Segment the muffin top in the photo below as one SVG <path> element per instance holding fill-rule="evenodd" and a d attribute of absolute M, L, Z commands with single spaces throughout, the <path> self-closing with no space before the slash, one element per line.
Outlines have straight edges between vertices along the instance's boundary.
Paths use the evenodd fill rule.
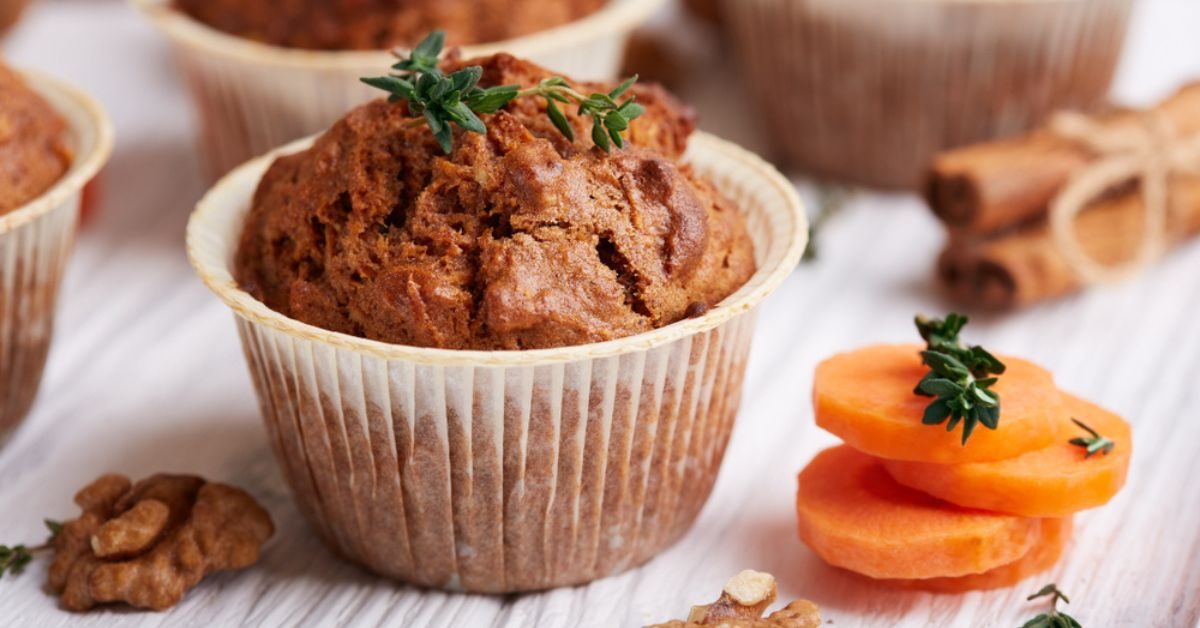
<path fill-rule="evenodd" d="M 371 50 L 413 45 L 425 33 L 435 29 L 446 30 L 453 45 L 498 41 L 539 31 L 579 19 L 601 8 L 607 0 L 276 0 L 272 2 L 237 0 L 174 0 L 175 6 L 198 21 L 221 31 L 260 42 L 279 46 L 320 50 Z"/>
<path fill-rule="evenodd" d="M 72 154 L 66 142 L 67 123 L 42 97 L 29 88 L 21 77 L 14 71 L 0 62 L 0 215 L 18 208 L 40 195 L 60 179 L 70 166 Z"/>
<path fill-rule="evenodd" d="M 608 154 L 587 140 L 589 124 L 573 110 L 566 113 L 577 139 L 571 142 L 547 119 L 543 99 L 520 98 L 484 118 L 486 134 L 455 131 L 454 151 L 445 156 L 427 126 L 414 124 L 405 104 L 379 100 L 354 109 L 305 151 L 278 158 L 264 175 L 255 194 L 235 260 L 235 274 L 242 287 L 281 314 L 327 329 L 396 344 L 457 349 L 510 350 L 558 347 L 601 341 L 639 333 L 703 312 L 742 286 L 755 271 L 752 246 L 741 212 L 679 160 L 693 127 L 693 115 L 658 87 L 638 85 L 632 91 L 646 111 L 629 126 L 625 148 Z M 551 74 L 539 67 L 504 54 L 470 62 L 484 67 L 481 85 L 532 85 Z M 596 87 L 571 83 L 581 91 Z"/>

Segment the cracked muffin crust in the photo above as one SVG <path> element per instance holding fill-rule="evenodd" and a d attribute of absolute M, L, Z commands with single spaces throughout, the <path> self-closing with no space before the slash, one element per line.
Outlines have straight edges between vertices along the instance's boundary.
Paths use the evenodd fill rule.
<path fill-rule="evenodd" d="M 381 49 L 415 44 L 425 33 L 435 29 L 446 30 L 452 44 L 460 45 L 499 41 L 543 30 L 585 17 L 603 7 L 607 0 L 280 0 L 273 2 L 246 2 L 242 0 L 175 0 L 176 7 L 193 18 L 218 30 L 264 43 L 286 47 L 326 50 L 358 50 Z"/>
<path fill-rule="evenodd" d="M 511 350 L 558 347 L 602 341 L 647 331 L 704 311 L 741 287 L 755 271 L 752 246 L 741 213 L 679 160 L 693 127 L 692 114 L 659 88 L 636 86 L 635 93 L 647 112 L 631 124 L 628 148 L 608 154 L 590 145 L 587 121 L 567 112 L 578 139 L 571 143 L 553 128 L 539 99 L 523 98 L 486 117 L 487 134 L 456 132 L 454 152 L 444 156 L 426 126 L 412 126 L 405 105 L 374 101 L 351 112 L 305 151 L 277 159 L 264 176 L 255 195 L 235 260 L 235 274 L 242 287 L 281 314 L 330 330 L 397 344 L 455 349 Z M 481 85 L 533 84 L 550 73 L 506 54 L 473 61 L 485 67 Z"/>
<path fill-rule="evenodd" d="M 16 209 L 43 193 L 59 180 L 70 166 L 72 154 L 66 143 L 67 122 L 39 95 L 27 86 L 25 82 L 17 73 L 0 62 L 0 215 Z"/>

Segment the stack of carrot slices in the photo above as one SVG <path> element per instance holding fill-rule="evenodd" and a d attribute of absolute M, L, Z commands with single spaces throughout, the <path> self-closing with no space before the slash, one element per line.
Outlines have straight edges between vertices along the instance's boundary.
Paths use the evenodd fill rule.
<path fill-rule="evenodd" d="M 826 562 L 901 587 L 950 592 L 1007 587 L 1055 565 L 1071 535 L 1073 513 L 1107 503 L 1123 486 L 1133 448 L 1130 426 L 1118 416 L 1084 400 L 1058 390 L 1050 373 L 1022 359 L 1001 356 L 1007 368 L 993 388 L 1003 403 L 998 429 L 978 429 L 963 444 L 961 433 L 921 423 L 929 398 L 914 394 L 913 388 L 926 372 L 918 345 L 880 345 L 834 356 L 816 367 L 813 396 L 817 424 L 843 439 L 846 444 L 820 452 L 800 474 L 796 505 L 801 539 Z M 1089 435 L 1073 418 L 1113 442 L 1110 449 L 1089 454 L 1085 447 L 1070 441 Z"/>

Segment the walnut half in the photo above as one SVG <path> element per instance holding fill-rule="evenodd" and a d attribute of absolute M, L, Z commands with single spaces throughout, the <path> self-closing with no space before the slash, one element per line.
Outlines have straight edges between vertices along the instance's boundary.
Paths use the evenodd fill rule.
<path fill-rule="evenodd" d="M 100 603 L 125 602 L 136 607 L 157 610 L 167 609 L 181 600 L 184 594 L 212 572 L 247 567 L 258 560 L 261 546 L 275 532 L 269 515 L 250 495 L 237 488 L 191 476 L 157 474 L 134 484 L 121 475 L 104 475 L 78 493 L 74 499 L 83 511 L 78 518 L 67 522 L 51 542 L 56 554 L 49 570 L 48 585 L 61 596 L 63 607 L 75 611 L 85 611 Z"/>
<path fill-rule="evenodd" d="M 766 573 L 745 569 L 727 582 L 718 600 L 711 604 L 693 607 L 686 622 L 677 620 L 649 627 L 654 628 L 694 628 L 710 626 L 729 628 L 817 628 L 821 624 L 819 610 L 815 604 L 806 600 L 795 601 L 783 608 L 763 618 L 763 613 L 776 600 L 777 586 L 774 577 Z"/>

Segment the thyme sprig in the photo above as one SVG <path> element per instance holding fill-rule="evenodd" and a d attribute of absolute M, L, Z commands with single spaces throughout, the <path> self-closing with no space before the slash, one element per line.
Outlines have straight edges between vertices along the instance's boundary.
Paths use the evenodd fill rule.
<path fill-rule="evenodd" d="M 1070 420 L 1091 435 L 1087 437 L 1077 437 L 1070 440 L 1070 444 L 1085 448 L 1085 459 L 1089 458 L 1095 453 L 1100 452 L 1106 456 L 1115 448 L 1115 442 L 1099 434 L 1092 428 L 1075 418 Z"/>
<path fill-rule="evenodd" d="M 0 579 L 7 573 L 15 576 L 22 573 L 27 565 L 31 563 L 35 555 L 50 549 L 50 543 L 62 530 L 63 524 L 54 520 L 44 519 L 45 524 L 50 533 L 50 537 L 44 544 L 32 547 L 21 544 L 12 546 L 0 545 Z"/>
<path fill-rule="evenodd" d="M 944 319 L 933 319 L 918 315 L 915 320 L 918 331 L 927 344 L 926 349 L 921 352 L 922 362 L 930 368 L 913 390 L 916 395 L 936 398 L 925 409 L 922 420 L 925 425 L 939 425 L 945 422 L 947 431 L 953 431 L 961 421 L 963 427 L 962 442 L 964 446 L 976 427 L 981 424 L 990 429 L 997 429 L 1000 416 L 1000 397 L 990 388 L 999 380 L 995 376 L 1004 373 L 1006 366 L 991 353 L 979 346 L 965 346 L 959 338 L 960 331 L 970 321 L 966 315 L 951 313 Z"/>
<path fill-rule="evenodd" d="M 1059 611 L 1056 606 L 1059 600 L 1069 604 L 1071 600 L 1052 583 L 1045 585 L 1042 589 L 1026 598 L 1030 601 L 1042 597 L 1051 596 L 1051 607 L 1048 612 L 1037 615 L 1025 623 L 1021 628 L 1082 628 L 1081 624 L 1071 616 Z"/>
<path fill-rule="evenodd" d="M 592 118 L 592 143 L 610 153 L 613 146 L 623 148 L 625 143 L 622 133 L 628 129 L 630 123 L 646 111 L 632 96 L 623 101 L 619 100 L 638 80 L 634 75 L 609 92 L 586 95 L 574 89 L 565 78 L 557 76 L 546 78 L 535 86 L 523 89 L 518 84 L 482 88 L 478 84 L 484 70 L 479 66 L 468 66 L 446 76 L 438 64 L 445 42 L 444 31 L 434 31 L 391 68 L 396 71 L 393 75 L 361 78 L 364 83 L 388 92 L 390 101 L 407 101 L 410 111 L 428 126 L 444 151 L 449 154 L 453 148 L 453 125 L 474 133 L 484 133 L 487 127 L 478 115 L 494 113 L 517 98 L 538 97 L 545 99 L 547 115 L 557 130 L 573 142 L 576 136 L 560 105 L 576 106 L 578 115 Z"/>
<path fill-rule="evenodd" d="M 18 545 L 12 546 L 0 545 L 0 578 L 6 573 L 10 573 L 15 576 L 23 572 L 24 568 L 31 562 L 33 557 L 32 552 L 29 548 L 24 545 Z"/>

